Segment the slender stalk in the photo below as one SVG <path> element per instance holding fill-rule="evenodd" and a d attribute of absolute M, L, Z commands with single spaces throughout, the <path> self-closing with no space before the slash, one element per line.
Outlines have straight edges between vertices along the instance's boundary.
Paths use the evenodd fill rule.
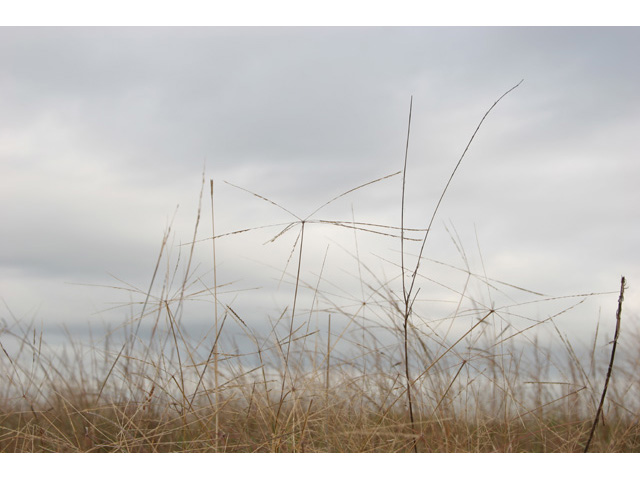
<path fill-rule="evenodd" d="M 419 270 L 420 264 L 427 239 L 439 208 L 455 174 L 482 125 L 484 121 L 496 105 L 507 95 L 519 86 L 523 80 L 520 81 L 520 82 L 511 88 L 495 101 L 493 105 L 488 109 L 477 126 L 448 180 L 445 186 L 433 212 L 426 231 L 415 268 L 413 272 L 411 284 L 405 297 L 410 297 L 413 290 L 416 278 Z"/>
<path fill-rule="evenodd" d="M 616 325 L 610 361 L 601 398 L 599 406 L 590 432 L 588 440 L 585 446 L 584 453 L 588 453 L 589 448 L 592 440 L 600 417 L 602 413 L 605 398 L 612 372 L 616 349 L 620 331 L 622 306 L 624 298 L 624 292 L 626 285 L 626 281 L 624 275 L 621 278 L 621 284 L 616 315 Z"/>
<path fill-rule="evenodd" d="M 410 104 L 405 154 L 403 171 L 402 188 L 401 215 L 401 266 L 404 308 L 403 319 L 403 339 L 404 355 L 405 377 L 407 387 L 406 390 L 411 428 L 415 432 L 415 423 L 413 411 L 413 404 L 411 390 L 412 383 L 410 373 L 408 351 L 408 325 L 410 313 L 410 301 L 406 286 L 404 259 L 404 219 L 405 203 L 406 175 L 408 154 L 411 125 L 413 96 L 411 97 Z M 417 443 L 414 439 L 413 446 L 414 452 L 417 453 Z"/>
<path fill-rule="evenodd" d="M 185 391 L 184 373 L 183 364 L 181 358 L 179 346 L 177 340 L 177 336 L 175 325 L 175 315 L 172 314 L 168 301 L 164 301 L 168 316 L 171 331 L 171 335 L 174 341 L 174 346 L 178 361 L 178 365 L 180 380 L 179 386 L 181 387 L 181 392 L 183 396 L 184 400 L 188 400 L 186 397 Z"/>
<path fill-rule="evenodd" d="M 219 372 L 218 363 L 219 359 L 218 350 L 218 340 L 219 334 L 218 315 L 217 276 L 217 264 L 216 259 L 215 236 L 214 205 L 214 196 L 213 179 L 210 179 L 211 218 L 212 226 L 212 243 L 213 263 L 214 285 L 214 304 L 215 326 L 215 341 L 213 346 L 214 368 L 215 406 L 216 404 L 215 419 L 215 451 L 218 452 L 219 446 Z"/>
<path fill-rule="evenodd" d="M 298 264 L 296 278 L 294 295 L 291 318 L 289 333 L 287 343 L 287 348 L 285 356 L 285 362 L 282 380 L 280 399 L 276 416 L 276 427 L 277 425 L 281 410 L 285 396 L 285 387 L 287 376 L 293 384 L 293 379 L 289 367 L 289 360 L 291 345 L 293 340 L 295 313 L 297 302 L 298 290 L 300 277 L 302 256 L 304 241 L 304 233 L 305 221 L 301 220 L 301 229 Z M 291 391 L 293 392 L 294 389 L 292 384 Z M 295 442 L 295 437 L 293 437 L 293 441 Z M 294 409 L 295 407 L 295 400 L 294 402 Z"/>
<path fill-rule="evenodd" d="M 198 229 L 201 215 L 202 199 L 205 181 L 205 174 L 203 170 L 201 189 L 200 193 L 196 220 L 193 235 L 193 239 L 190 245 L 190 249 L 188 258 L 183 282 L 181 290 L 175 317 L 176 321 L 180 324 L 185 293 L 191 270 L 191 265 L 193 258 Z"/>
<path fill-rule="evenodd" d="M 405 201 L 406 179 L 406 175 L 409 145 L 411 124 L 413 95 L 411 96 L 409 114 L 407 134 L 402 182 L 401 218 L 401 266 L 402 276 L 403 298 L 406 305 L 408 301 L 407 297 L 404 259 L 404 223 Z"/>
<path fill-rule="evenodd" d="M 412 96 L 411 98 L 403 174 L 401 221 L 401 262 L 404 306 L 403 319 L 404 351 L 405 373 L 407 388 L 407 398 L 409 406 L 410 422 L 414 430 L 414 425 L 413 404 L 411 394 L 411 386 L 413 383 L 410 378 L 408 355 L 408 330 L 409 318 L 411 314 L 412 296 L 426 242 L 437 213 L 452 180 L 480 128 L 486 118 L 496 105 L 507 95 L 521 84 L 522 80 L 498 98 L 491 107 L 487 110 L 476 128 L 449 178 L 444 188 L 433 212 L 424 236 L 409 288 L 406 287 L 404 259 L 404 209 L 406 173 L 410 133 L 412 106 Z M 417 444 L 415 439 L 413 445 L 414 452 L 417 452 Z"/>
<path fill-rule="evenodd" d="M 326 366 L 326 380 L 325 384 L 326 406 L 330 405 L 329 404 L 329 399 L 330 377 L 330 365 L 331 343 L 331 316 L 329 313 L 328 322 L 328 330 L 327 343 Z"/>

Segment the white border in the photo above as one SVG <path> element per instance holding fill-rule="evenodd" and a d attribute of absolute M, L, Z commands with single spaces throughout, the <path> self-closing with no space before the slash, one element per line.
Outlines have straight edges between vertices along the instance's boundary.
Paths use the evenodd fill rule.
<path fill-rule="evenodd" d="M 441 25 L 472 26 L 603 25 L 638 25 L 640 18 L 632 2 L 625 0 L 610 0 L 606 2 L 589 0 L 481 0 L 286 0 L 78 0 L 28 0 L 14 1 L 0 0 L 0 25 L 47 26 L 63 25 L 74 26 L 160 26 L 168 25 L 185 26 L 358 26 L 436 26 Z"/>
<path fill-rule="evenodd" d="M 613 476 L 623 478 L 636 467 L 640 456 L 635 454 L 371 454 L 107 454 L 3 454 L 1 458 L 3 465 L 3 472 L 20 476 L 27 472 L 30 478 L 45 478 L 57 471 L 70 480 L 91 478 L 95 480 L 111 480 L 124 476 L 134 478 L 141 476 L 154 479 L 199 478 L 203 475 L 219 478 L 248 478 L 287 480 L 310 476 L 310 478 L 358 478 L 387 480 L 409 475 L 419 478 L 470 478 L 476 480 L 495 480 L 519 478 L 600 478 Z"/>

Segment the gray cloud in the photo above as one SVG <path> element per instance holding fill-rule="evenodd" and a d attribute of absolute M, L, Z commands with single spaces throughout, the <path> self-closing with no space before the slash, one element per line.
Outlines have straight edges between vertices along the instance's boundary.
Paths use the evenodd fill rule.
<path fill-rule="evenodd" d="M 17 310 L 29 311 L 32 303 L 44 303 L 40 314 L 60 318 L 46 307 L 61 308 L 53 287 L 37 287 L 33 301 L 27 296 L 28 283 L 58 285 L 62 282 L 107 283 L 109 271 L 143 287 L 149 282 L 163 231 L 178 204 L 175 244 L 191 239 L 202 169 L 216 179 L 219 225 L 226 231 L 293 219 L 271 205 L 221 182 L 226 179 L 267 197 L 304 216 L 332 197 L 367 181 L 402 168 L 409 96 L 415 96 L 407 189 L 407 220 L 411 226 L 424 227 L 450 173 L 482 115 L 501 94 L 522 79 L 526 81 L 494 110 L 476 139 L 443 204 L 428 252 L 456 256 L 442 223 L 452 221 L 472 251 L 475 247 L 475 223 L 487 269 L 499 277 L 550 293 L 615 290 L 619 274 L 638 275 L 638 190 L 635 184 L 640 175 L 634 144 L 640 121 L 639 67 L 636 61 L 640 32 L 637 28 L 442 28 L 0 28 L 0 163 L 3 236 L 0 257 L 2 297 Z M 320 218 L 350 219 L 352 206 L 357 220 L 398 225 L 400 180 L 396 177 L 345 197 L 321 212 Z M 257 247 L 271 237 L 258 230 L 249 241 L 235 237 L 223 241 L 228 259 L 233 254 L 287 260 L 295 235 L 280 246 Z M 250 266 L 231 266 L 228 260 L 225 276 L 247 279 L 255 273 Z M 196 252 L 206 273 L 208 249 Z M 630 290 L 629 306 L 639 308 L 639 298 Z M 200 239 L 210 235 L 210 227 L 202 220 Z M 391 242 L 383 251 L 397 259 Z M 77 321 L 91 309 L 78 307 Z"/>

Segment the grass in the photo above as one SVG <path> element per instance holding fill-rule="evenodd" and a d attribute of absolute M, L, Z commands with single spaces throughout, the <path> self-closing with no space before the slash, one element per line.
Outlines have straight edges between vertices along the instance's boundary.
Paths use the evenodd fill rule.
<path fill-rule="evenodd" d="M 620 338 L 624 278 L 620 288 L 613 351 L 598 328 L 589 348 L 576 345 L 558 327 L 562 316 L 597 295 L 610 295 L 613 312 L 616 292 L 553 297 L 490 278 L 474 269 L 455 231 L 449 231 L 463 266 L 456 266 L 426 257 L 425 246 L 439 207 L 456 172 L 487 115 L 515 86 L 496 101 L 483 117 L 450 176 L 426 229 L 405 228 L 405 193 L 408 165 L 410 118 L 403 171 L 362 184 L 331 199 L 305 217 L 255 192 L 248 193 L 291 216 L 267 241 L 275 243 L 295 235 L 288 259 L 278 272 L 280 291 L 287 294 L 275 313 L 264 311 L 263 318 L 247 317 L 254 291 L 236 292 L 232 284 L 218 284 L 217 242 L 264 231 L 261 226 L 217 234 L 212 180 L 210 184 L 212 235 L 199 239 L 202 204 L 198 209 L 192 241 L 180 247 L 178 260 L 171 261 L 170 227 L 164 236 L 149 287 L 119 286 L 133 297 L 130 316 L 119 328 L 111 329 L 98 341 L 81 342 L 71 334 L 64 345 L 48 344 L 42 329 L 13 317 L 0 328 L 0 452 L 582 452 L 640 452 L 638 353 L 639 335 L 630 327 Z M 402 174 L 401 227 L 353 220 L 318 219 L 319 212 L 334 201 Z M 318 252 L 319 228 L 328 235 L 346 231 L 353 233 L 355 250 L 344 249 L 338 269 L 331 270 L 327 246 L 321 260 L 308 257 Z M 400 260 L 378 257 L 382 268 L 365 261 L 358 239 L 365 235 L 400 247 Z M 197 248 L 207 244 L 213 261 L 213 284 L 197 272 Z M 190 304 L 205 304 L 210 319 L 203 332 L 195 332 L 188 319 Z M 443 271 L 456 273 L 456 281 L 436 276 Z M 616 366 L 612 363 L 619 337 L 621 345 Z M 310 264 L 321 265 L 312 275 Z"/>

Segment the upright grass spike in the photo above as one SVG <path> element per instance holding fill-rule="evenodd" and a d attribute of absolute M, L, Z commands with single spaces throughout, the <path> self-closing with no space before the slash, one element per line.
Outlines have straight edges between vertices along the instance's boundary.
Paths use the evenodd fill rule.
<path fill-rule="evenodd" d="M 449 178 L 435 207 L 425 233 L 415 267 L 412 274 L 409 288 L 406 287 L 404 258 L 404 221 L 405 199 L 405 185 L 411 126 L 413 96 L 411 96 L 403 171 L 401 214 L 401 261 L 403 296 L 404 311 L 403 316 L 403 338 L 406 385 L 406 392 L 411 426 L 415 431 L 415 424 L 411 391 L 412 382 L 409 369 L 408 348 L 408 327 L 412 306 L 415 298 L 411 299 L 414 289 L 415 281 L 419 271 L 421 260 L 428 236 L 442 201 L 454 176 L 479 130 L 487 116 L 502 99 L 521 84 L 523 80 L 511 88 L 496 100 L 492 106 L 488 109 L 477 126 Z M 417 443 L 414 439 L 413 449 L 417 454 Z"/>
<path fill-rule="evenodd" d="M 214 200 L 214 186 L 213 179 L 210 179 L 210 186 L 211 212 L 212 234 L 213 268 L 214 276 L 214 304 L 215 326 L 215 338 L 212 350 L 214 361 L 214 377 L 215 399 L 216 410 L 215 417 L 215 449 L 217 453 L 219 449 L 219 408 L 220 404 L 219 399 L 219 366 L 218 343 L 220 332 L 218 321 L 218 300 L 217 267 L 215 241 Z M 201 375 L 200 381 L 203 379 Z"/>
<path fill-rule="evenodd" d="M 412 393 L 412 383 L 409 366 L 408 349 L 408 325 L 410 313 L 410 304 L 409 295 L 407 291 L 404 258 L 404 223 L 405 201 L 406 179 L 407 164 L 409 147 L 412 113 L 413 96 L 411 96 L 407 132 L 404 162 L 402 173 L 402 188 L 401 211 L 401 235 L 400 239 L 401 253 L 401 270 L 404 312 L 403 310 L 403 347 L 407 401 L 408 405 L 410 425 L 415 437 L 415 422 L 413 408 Z M 414 437 L 413 446 L 414 453 L 417 453 L 417 442 Z"/>
<path fill-rule="evenodd" d="M 622 305 L 624 298 L 624 291 L 626 287 L 626 281 L 624 276 L 622 276 L 621 281 L 620 292 L 618 300 L 618 305 L 616 313 L 616 324 L 610 360 L 604 386 L 599 406 L 586 444 L 584 449 L 584 453 L 588 453 L 599 419 L 602 413 L 603 406 L 612 372 L 618 340 L 620 332 Z"/>

